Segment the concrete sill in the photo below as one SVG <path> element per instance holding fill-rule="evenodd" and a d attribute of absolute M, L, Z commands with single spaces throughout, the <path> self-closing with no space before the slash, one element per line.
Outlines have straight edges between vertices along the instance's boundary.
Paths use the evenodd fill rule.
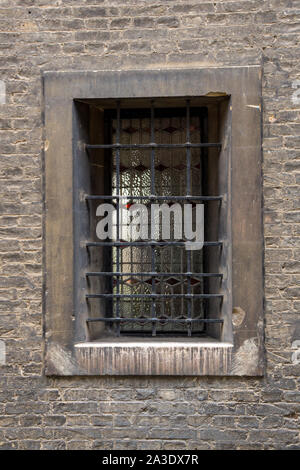
<path fill-rule="evenodd" d="M 158 338 L 107 338 L 96 341 L 75 344 L 75 355 L 79 365 L 89 375 L 227 375 L 229 371 L 230 360 L 233 347 L 231 343 L 220 342 L 212 338 L 170 338 L 166 339 Z"/>

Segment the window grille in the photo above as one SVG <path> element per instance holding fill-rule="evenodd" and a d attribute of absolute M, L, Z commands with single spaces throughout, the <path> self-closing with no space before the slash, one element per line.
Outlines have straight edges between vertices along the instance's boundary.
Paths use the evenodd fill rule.
<path fill-rule="evenodd" d="M 222 272 L 206 272 L 211 251 L 215 249 L 214 258 L 222 249 L 222 240 L 205 241 L 202 250 L 189 251 L 185 249 L 185 239 L 180 240 L 170 239 L 126 241 L 120 237 L 120 204 L 142 203 L 148 206 L 152 203 L 178 203 L 183 207 L 187 203 L 200 203 L 221 205 L 223 195 L 205 194 L 209 153 L 209 147 L 221 149 L 221 143 L 207 143 L 207 108 L 194 106 L 188 100 L 182 100 L 180 107 L 157 107 L 154 100 L 149 101 L 149 107 L 135 108 L 123 107 L 120 100 L 116 101 L 114 109 L 104 110 L 105 141 L 99 144 L 85 144 L 89 159 L 97 148 L 104 152 L 103 165 L 105 181 L 103 194 L 90 194 L 86 196 L 88 210 L 95 215 L 93 203 L 110 202 L 117 208 L 116 240 L 89 241 L 85 244 L 91 260 L 100 249 L 103 258 L 102 271 L 86 271 L 87 292 L 86 299 L 88 306 L 100 314 L 87 317 L 87 323 L 104 322 L 107 333 L 119 336 L 154 336 L 158 335 L 175 336 L 204 336 L 208 322 L 223 325 L 219 314 L 224 295 L 218 288 L 214 293 L 208 287 L 207 278 L 214 278 L 222 282 Z M 215 315 L 207 315 L 209 304 Z"/>

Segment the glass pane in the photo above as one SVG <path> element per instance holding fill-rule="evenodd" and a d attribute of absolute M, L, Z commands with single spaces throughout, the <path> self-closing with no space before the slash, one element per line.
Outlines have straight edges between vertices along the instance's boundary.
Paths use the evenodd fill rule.
<path fill-rule="evenodd" d="M 190 301 L 183 297 L 171 297 L 188 293 L 188 282 L 192 294 L 203 294 L 203 279 L 194 275 L 189 280 L 184 276 L 178 275 L 187 272 L 187 252 L 184 247 L 168 246 L 151 248 L 151 246 L 130 246 L 121 248 L 112 247 L 112 268 L 116 271 L 117 250 L 119 249 L 120 271 L 129 275 L 119 277 L 119 293 L 128 295 L 118 301 L 113 297 L 113 316 L 117 314 L 117 302 L 119 302 L 119 313 L 122 318 L 135 318 L 136 322 L 121 323 L 121 334 L 152 334 L 152 323 L 143 323 L 141 319 L 152 318 L 153 313 L 160 321 L 156 323 L 156 334 L 187 334 L 187 327 L 185 323 L 170 323 L 169 319 L 185 320 L 188 316 L 188 302 L 191 302 L 191 318 L 203 318 L 204 314 L 203 299 L 195 298 Z M 186 148 L 164 148 L 155 150 L 155 194 L 161 196 L 186 196 Z M 119 194 L 123 196 L 149 196 L 151 192 L 151 150 L 147 149 L 120 149 L 120 183 Z M 165 144 L 179 144 L 186 142 L 186 118 L 180 113 L 167 116 L 165 111 L 162 116 L 154 118 L 155 142 Z M 151 124 L 149 116 L 121 120 L 120 144 L 142 144 L 151 142 Z M 201 149 L 191 149 L 191 187 L 192 195 L 202 195 Z M 134 298 L 129 295 L 151 295 L 152 289 L 152 277 L 133 274 L 152 272 L 152 254 L 154 254 L 154 267 L 157 274 L 154 279 L 155 293 L 171 296 L 167 298 L 156 299 L 154 309 L 151 298 L 147 297 Z M 201 142 L 201 116 L 192 114 L 190 121 L 191 142 Z M 194 273 L 203 272 L 203 256 L 202 251 L 191 252 L 191 268 Z M 116 176 L 116 152 L 112 151 L 112 195 L 118 195 Z M 112 141 L 116 143 L 116 131 L 117 123 L 115 118 L 112 123 Z M 202 332 L 204 323 L 195 323 L 192 327 L 193 331 Z M 116 280 L 112 288 L 112 293 L 117 294 Z M 125 203 L 141 202 L 148 203 L 143 200 L 129 200 Z M 171 217 L 171 241 L 174 240 L 172 226 L 173 220 Z M 171 274 L 162 276 L 158 273 Z"/>

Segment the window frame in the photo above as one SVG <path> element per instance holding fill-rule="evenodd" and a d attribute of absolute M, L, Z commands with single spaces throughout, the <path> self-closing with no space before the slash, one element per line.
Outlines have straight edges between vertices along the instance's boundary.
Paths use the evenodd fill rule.
<path fill-rule="evenodd" d="M 226 158 L 219 159 L 220 144 L 218 140 L 218 126 L 220 119 L 216 118 L 216 110 L 226 112 L 229 97 L 223 97 L 197 98 L 197 104 L 193 103 L 193 99 L 176 98 L 176 107 L 173 99 L 160 99 L 158 107 L 155 100 L 121 100 L 115 103 L 111 100 L 89 100 L 85 102 L 76 103 L 76 128 L 82 128 L 82 139 L 86 141 L 86 150 L 89 159 L 79 151 L 74 154 L 78 184 L 74 190 L 75 226 L 80 227 L 74 248 L 80 261 L 75 273 L 74 290 L 78 292 L 75 310 L 80 323 L 82 319 L 81 337 L 77 341 L 100 340 L 108 335 L 113 336 L 122 330 L 122 322 L 115 321 L 116 328 L 110 329 L 114 323 L 104 323 L 104 317 L 113 318 L 113 297 L 105 315 L 105 300 L 100 296 L 104 293 L 111 295 L 109 283 L 104 287 L 106 277 L 99 273 L 112 270 L 102 264 L 108 259 L 104 241 L 96 237 L 96 224 L 99 219 L 95 217 L 97 207 L 106 195 L 110 196 L 111 187 L 109 180 L 113 156 L 110 148 L 99 148 L 104 144 L 111 144 L 111 133 L 112 119 L 116 119 L 118 104 L 122 119 L 130 119 L 147 115 L 149 120 L 152 114 L 160 120 L 162 116 L 170 118 L 172 112 L 186 120 L 188 102 L 190 119 L 198 117 L 202 135 L 199 141 L 192 139 L 194 143 L 205 146 L 196 150 L 201 162 L 202 191 L 193 194 L 201 199 L 197 201 L 205 205 L 206 229 L 206 239 L 208 243 L 200 253 L 205 261 L 205 269 L 200 269 L 205 283 L 205 291 L 199 294 L 205 294 L 205 321 L 198 323 L 203 327 L 201 336 L 221 338 L 224 318 L 229 316 L 227 305 L 231 300 L 230 295 L 223 299 L 223 291 L 229 291 L 228 276 L 219 270 L 227 269 L 225 260 L 228 256 L 228 269 L 231 264 L 230 254 L 226 247 L 222 247 L 222 240 L 231 238 L 226 202 L 223 196 L 230 192 L 230 187 L 219 187 L 215 172 L 228 171 L 224 164 Z M 193 324 L 186 323 L 181 331 L 182 336 L 200 336 L 195 333 L 197 322 Z M 151 166 L 151 162 L 160 150 L 147 148 L 147 165 Z M 85 299 L 78 287 L 82 282 L 82 274 L 86 270 L 85 283 L 86 292 Z M 189 316 L 193 312 L 192 302 L 185 300 L 185 310 L 183 314 Z M 154 165 L 152 184 L 159 179 L 160 172 Z M 154 337 L 161 326 L 153 327 L 156 323 L 148 322 Z M 86 204 L 78 200 L 78 194 L 86 192 Z M 180 149 L 186 163 L 188 158 L 187 147 Z M 161 337 L 177 337 L 181 334 L 168 334 L 164 328 L 165 336 L 161 330 Z M 191 139 L 184 131 L 182 144 Z M 149 134 L 144 143 L 149 144 L 154 138 Z M 185 193 L 176 192 L 177 198 L 186 198 Z M 145 331 L 141 331 L 135 336 L 140 337 L 145 335 Z M 86 238 L 88 242 L 85 250 L 82 243 Z M 212 113 L 211 126 L 208 122 L 208 116 Z M 155 307 L 151 312 L 152 317 L 156 316 Z M 183 250 L 187 259 L 191 253 Z M 207 104 L 199 106 L 203 98 Z M 185 167 L 184 181 L 188 180 Z M 120 304 L 120 317 L 124 316 Z M 137 271 L 155 270 L 141 268 Z M 155 194 L 155 189 L 151 187 L 151 194 Z M 88 274 L 91 264 L 93 273 Z M 159 202 L 167 202 L 167 197 Z M 170 147 L 164 150 L 169 154 Z M 163 145 L 168 145 L 168 138 Z M 123 177 L 120 171 L 120 182 Z M 149 240 L 149 247 L 153 248 Z M 208 127 L 210 135 L 208 139 Z M 156 288 L 152 286 L 154 293 Z"/>
<path fill-rule="evenodd" d="M 244 67 L 209 68 L 162 70 L 147 70 L 80 72 L 44 72 L 43 77 L 45 128 L 44 139 L 45 193 L 45 294 L 44 299 L 45 375 L 241 375 L 258 376 L 264 374 L 263 333 L 263 242 L 262 219 L 261 140 L 261 66 Z M 98 342 L 78 342 L 78 324 L 73 315 L 75 302 L 74 287 L 74 273 L 76 266 L 74 251 L 74 234 L 78 228 L 74 224 L 73 199 L 76 177 L 76 165 L 73 160 L 85 152 L 80 126 L 75 124 L 74 100 L 110 98 L 114 99 L 145 98 L 219 96 L 230 95 L 229 112 L 224 126 L 223 157 L 228 159 L 229 171 L 220 177 L 229 178 L 232 189 L 227 201 L 232 237 L 226 241 L 226 248 L 232 255 L 232 290 L 233 302 L 225 326 L 225 333 L 221 341 L 199 341 L 199 338 L 157 339 L 124 341 L 120 338 Z"/>

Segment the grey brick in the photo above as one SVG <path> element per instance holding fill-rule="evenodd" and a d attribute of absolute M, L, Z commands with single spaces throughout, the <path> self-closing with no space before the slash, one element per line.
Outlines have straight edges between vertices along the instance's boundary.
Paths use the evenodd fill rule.
<path fill-rule="evenodd" d="M 293 101 L 294 81 L 299 79 L 299 11 L 291 0 L 273 0 L 264 3 L 257 0 L 202 2 L 191 1 L 157 2 L 130 0 L 66 0 L 57 6 L 48 0 L 2 0 L 0 11 L 1 77 L 7 86 L 7 103 L 0 106 L 0 213 L 0 340 L 6 341 L 8 365 L 1 367 L 0 416 L 0 449 L 7 449 L 145 449 L 175 450 L 188 449 L 299 449 L 299 382 L 300 366 L 291 362 L 291 343 L 296 337 L 300 306 L 299 294 L 300 254 L 299 244 L 300 129 L 299 104 Z M 150 377 L 140 378 L 90 377 L 46 378 L 43 374 L 42 307 L 43 303 L 43 183 L 44 161 L 42 153 L 43 121 L 41 72 L 45 70 L 94 70 L 101 69 L 227 66 L 260 64 L 263 60 L 263 161 L 265 261 L 265 342 L 268 372 L 264 378 L 227 378 Z"/>

